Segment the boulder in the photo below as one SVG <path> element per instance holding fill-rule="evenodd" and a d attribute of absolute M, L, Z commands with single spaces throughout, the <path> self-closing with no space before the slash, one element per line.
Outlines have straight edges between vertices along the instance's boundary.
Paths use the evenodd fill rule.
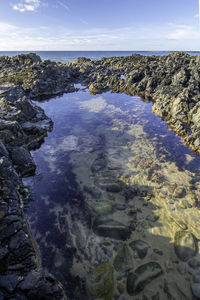
<path fill-rule="evenodd" d="M 180 260 L 185 261 L 189 260 L 191 258 L 196 255 L 197 251 L 197 242 L 195 236 L 191 233 L 187 231 L 179 231 L 175 233 L 174 249 L 177 256 Z"/>
<path fill-rule="evenodd" d="M 22 147 L 15 148 L 11 150 L 11 158 L 13 162 L 16 167 L 16 169 L 23 177 L 33 175 L 35 172 L 36 166 L 30 153 L 26 147 L 24 146 L 20 146 Z"/>

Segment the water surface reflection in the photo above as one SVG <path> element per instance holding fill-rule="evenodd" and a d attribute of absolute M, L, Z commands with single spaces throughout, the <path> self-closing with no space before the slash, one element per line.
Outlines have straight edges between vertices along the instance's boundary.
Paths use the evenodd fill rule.
<path fill-rule="evenodd" d="M 33 196 L 26 213 L 34 237 L 41 252 L 42 264 L 58 278 L 65 286 L 70 299 L 134 299 L 159 299 L 191 299 L 190 283 L 194 270 L 191 266 L 191 259 L 200 261 L 196 248 L 192 253 L 191 248 L 197 247 L 197 240 L 192 237 L 200 238 L 199 229 L 200 158 L 190 151 L 173 132 L 169 131 L 166 124 L 151 111 L 152 104 L 143 102 L 136 96 L 106 93 L 101 95 L 90 95 L 86 92 L 77 92 L 47 101 L 39 104 L 54 123 L 54 129 L 48 136 L 40 149 L 32 152 L 37 166 L 36 176 L 23 180 L 31 189 Z M 190 235 L 178 240 L 185 248 L 187 259 L 183 260 L 183 254 L 174 250 L 174 238 L 180 230 Z"/>

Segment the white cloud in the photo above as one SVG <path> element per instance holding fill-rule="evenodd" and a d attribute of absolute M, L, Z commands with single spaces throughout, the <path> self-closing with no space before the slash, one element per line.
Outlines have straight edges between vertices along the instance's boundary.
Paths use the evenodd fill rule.
<path fill-rule="evenodd" d="M 21 1 L 17 3 L 12 5 L 12 7 L 13 9 L 21 12 L 30 11 L 34 11 L 39 7 L 41 3 L 40 4 L 40 0 L 19 0 Z"/>
<path fill-rule="evenodd" d="M 170 23 L 169 25 L 171 29 L 168 35 L 168 38 L 171 39 L 180 40 L 184 39 L 193 40 L 200 39 L 200 32 L 198 28 L 194 28 L 193 26 L 183 25 L 176 24 Z"/>
<path fill-rule="evenodd" d="M 162 27 L 148 26 L 139 25 L 132 27 L 116 28 L 111 30 L 106 28 L 90 28 L 86 26 L 80 30 L 76 30 L 64 27 L 44 26 L 32 27 L 21 27 L 6 23 L 0 22 L 0 40 L 1 50 L 18 50 L 20 51 L 25 50 L 29 51 L 40 50 L 118 50 L 200 50 L 199 47 L 200 31 L 191 26 L 172 24 L 167 24 Z"/>
<path fill-rule="evenodd" d="M 4 35 L 4 34 L 6 35 L 10 33 L 16 29 L 16 27 L 10 24 L 4 23 L 0 23 L 0 36 Z"/>

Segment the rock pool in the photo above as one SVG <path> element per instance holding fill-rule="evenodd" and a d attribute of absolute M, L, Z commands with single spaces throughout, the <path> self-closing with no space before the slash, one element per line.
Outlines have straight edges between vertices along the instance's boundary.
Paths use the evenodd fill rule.
<path fill-rule="evenodd" d="M 192 299 L 192 290 L 194 295 L 200 298 L 199 277 L 200 259 L 198 245 L 200 237 L 200 158 L 182 144 L 181 138 L 176 136 L 160 118 L 152 113 L 152 104 L 141 100 L 138 96 L 106 93 L 99 95 L 91 95 L 86 91 L 80 91 L 38 103 L 55 124 L 39 150 L 31 151 L 37 167 L 35 176 L 24 179 L 24 183 L 30 188 L 32 199 L 26 207 L 26 214 L 32 234 L 40 253 L 42 265 L 55 275 L 65 287 L 70 299 L 146 299 Z"/>

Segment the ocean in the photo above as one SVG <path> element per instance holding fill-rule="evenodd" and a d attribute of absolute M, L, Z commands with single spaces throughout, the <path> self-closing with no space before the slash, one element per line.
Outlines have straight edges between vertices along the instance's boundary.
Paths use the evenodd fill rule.
<path fill-rule="evenodd" d="M 32 52 L 38 54 L 41 58 L 43 60 L 50 60 L 63 62 L 67 62 L 75 60 L 79 57 L 84 57 L 89 58 L 93 60 L 97 59 L 101 59 L 103 57 L 111 57 L 124 56 L 128 56 L 133 54 L 150 55 L 166 55 L 170 53 L 170 51 L 5 51 L 0 51 L 0 56 L 7 56 L 11 57 L 20 54 L 26 54 Z M 196 52 L 187 51 L 188 54 L 198 56 L 196 55 L 200 55 L 200 51 Z M 172 52 L 177 52 L 175 51 L 171 51 Z"/>

